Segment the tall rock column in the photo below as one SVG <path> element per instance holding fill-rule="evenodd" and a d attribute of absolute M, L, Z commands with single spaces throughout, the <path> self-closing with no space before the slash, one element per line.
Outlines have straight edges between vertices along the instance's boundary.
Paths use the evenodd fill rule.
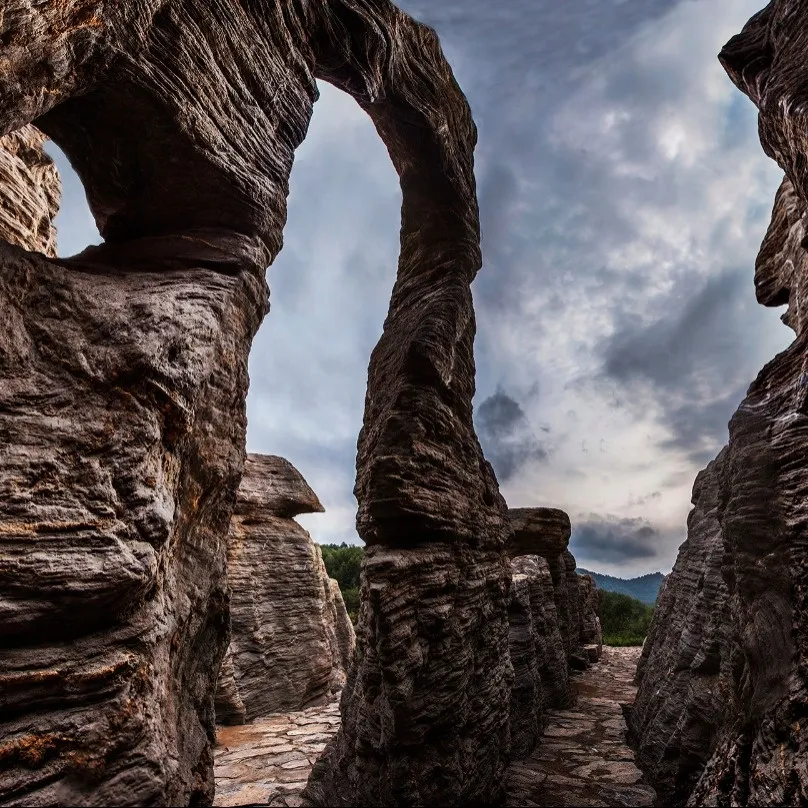
<path fill-rule="evenodd" d="M 299 710 L 328 701 L 344 684 L 354 649 L 353 629 L 338 590 L 332 589 L 319 548 L 293 517 L 302 513 L 322 512 L 322 504 L 298 471 L 285 459 L 269 455 L 248 454 L 228 539 L 228 577 L 231 590 L 231 634 L 228 667 L 223 667 L 217 695 L 217 718 L 223 723 L 240 723 L 266 714 Z"/>
<path fill-rule="evenodd" d="M 508 708 L 513 671 L 509 660 L 507 611 L 510 574 L 503 546 L 509 529 L 494 474 L 482 454 L 472 423 L 474 315 L 470 285 L 480 265 L 479 228 L 473 169 L 474 123 L 433 31 L 412 21 L 389 3 L 334 2 L 315 43 L 318 75 L 351 93 L 374 121 L 400 178 L 403 199 L 400 263 L 383 334 L 371 357 L 363 428 L 358 443 L 356 494 L 359 506 L 357 528 L 366 544 L 357 635 L 358 661 L 343 693 L 341 729 L 315 767 L 304 795 L 310 804 L 333 806 L 465 805 L 499 800 L 509 747 Z"/>
<path fill-rule="evenodd" d="M 764 305 L 789 305 L 783 319 L 796 333 L 795 341 L 761 370 L 729 424 L 729 444 L 697 479 L 687 540 L 666 583 L 643 656 L 636 711 L 630 723 L 639 743 L 640 759 L 679 805 L 802 805 L 808 802 L 808 551 L 808 491 L 806 457 L 808 446 L 808 332 L 806 318 L 808 259 L 805 248 L 808 231 L 808 123 L 804 114 L 808 18 L 808 6 L 794 0 L 774 0 L 726 45 L 719 57 L 734 82 L 758 106 L 761 143 L 787 174 L 776 196 L 771 222 L 756 263 L 755 285 L 758 301 Z"/>

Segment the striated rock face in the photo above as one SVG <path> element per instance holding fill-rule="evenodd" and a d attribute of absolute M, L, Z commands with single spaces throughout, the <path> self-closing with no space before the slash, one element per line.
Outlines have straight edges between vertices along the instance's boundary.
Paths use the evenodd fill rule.
<path fill-rule="evenodd" d="M 224 541 L 242 468 L 248 349 L 264 310 L 265 290 L 257 270 L 226 276 L 204 269 L 160 276 L 135 269 L 83 272 L 0 242 L 0 433 L 4 437 L 0 478 L 0 629 L 4 646 L 0 688 L 0 796 L 9 805 L 188 804 L 212 799 L 213 688 L 226 643 L 228 623 Z"/>
<path fill-rule="evenodd" d="M 59 208 L 61 188 L 57 171 L 52 161 L 43 151 L 44 136 L 32 126 L 28 125 L 0 139 L 0 239 L 28 250 L 40 252 L 52 257 L 56 252 L 56 232 L 52 222 Z"/>
<path fill-rule="evenodd" d="M 580 640 L 586 651 L 590 661 L 595 661 L 600 658 L 603 645 L 598 603 L 598 592 L 594 578 L 590 575 L 578 573 L 579 612 L 581 623 L 581 629 Z"/>
<path fill-rule="evenodd" d="M 576 668 L 586 668 L 589 659 L 583 648 L 583 617 L 578 575 L 574 557 L 567 549 L 571 533 L 570 517 L 561 510 L 549 508 L 509 508 L 508 518 L 514 532 L 506 548 L 512 558 L 524 555 L 537 555 L 543 557 L 547 562 L 552 582 L 552 591 L 560 634 L 569 663 Z"/>
<path fill-rule="evenodd" d="M 806 292 L 806 145 L 808 135 L 800 101 L 808 79 L 805 66 L 808 7 L 792 0 L 774 0 L 723 49 L 720 57 L 732 80 L 759 106 L 761 143 L 787 173 L 776 197 L 772 220 L 756 263 L 755 282 L 759 302 L 765 305 L 789 304 L 784 321 L 795 330 L 796 340 L 761 371 L 730 423 L 728 446 L 697 480 L 687 540 L 663 591 L 640 671 L 638 703 L 632 722 L 642 759 L 677 801 L 695 805 L 793 805 L 808 802 L 808 628 L 806 542 L 808 523 L 805 465 L 808 416 L 805 310 Z M 673 665 L 686 666 L 666 681 Z"/>
<path fill-rule="evenodd" d="M 513 529 L 513 535 L 508 545 L 509 554 L 513 557 L 524 555 L 540 555 L 548 559 L 555 558 L 567 550 L 571 534 L 571 526 L 569 516 L 562 510 L 550 508 L 534 507 L 536 508 L 508 508 L 508 518 Z"/>
<path fill-rule="evenodd" d="M 569 677 L 570 667 L 581 669 L 600 658 L 602 646 L 595 584 L 591 576 L 578 576 L 574 558 L 566 548 L 571 534 L 569 517 L 563 511 L 546 508 L 520 508 L 507 511 L 515 533 L 508 545 L 513 576 L 509 611 L 510 653 L 514 671 L 514 683 L 511 695 L 511 731 L 512 757 L 517 760 L 525 758 L 539 742 L 546 721 L 545 710 L 572 706 L 575 699 Z"/>
<path fill-rule="evenodd" d="M 221 671 L 216 702 L 217 720 L 221 723 L 240 723 L 266 714 L 299 710 L 327 702 L 344 684 L 354 649 L 353 629 L 335 582 L 328 578 L 319 549 L 292 516 L 324 510 L 317 498 L 298 471 L 281 457 L 250 454 L 247 458 L 228 539 L 227 567 L 231 594 L 231 636 L 229 652 Z"/>
<path fill-rule="evenodd" d="M 732 679 L 732 658 L 736 648 L 727 587 L 722 575 L 724 552 L 719 515 L 722 485 L 726 481 L 726 449 L 697 477 L 693 493 L 693 508 L 688 519 L 688 538 L 680 549 L 676 565 L 660 590 L 653 620 L 638 666 L 637 680 L 640 686 L 631 715 L 631 726 L 636 734 L 640 765 L 657 786 L 658 791 L 670 804 L 683 804 L 692 790 L 712 749 L 717 731 L 727 717 Z"/>
<path fill-rule="evenodd" d="M 359 661 L 343 694 L 343 726 L 314 771 L 307 798 L 322 805 L 460 804 L 498 800 L 509 749 L 508 567 L 504 546 L 510 531 L 492 469 L 483 457 L 472 426 L 474 316 L 470 285 L 481 263 L 473 164 L 476 127 L 434 34 L 385 1 L 340 0 L 210 3 L 205 0 L 23 3 L 6 8 L 0 20 L 0 137 L 33 121 L 61 147 L 80 176 L 105 243 L 67 261 L 50 262 L 12 247 L 0 247 L 0 301 L 6 314 L 0 334 L 0 432 L 7 450 L 0 479 L 0 533 L 7 654 L 0 794 L 25 804 L 208 804 L 212 794 L 213 681 L 226 647 L 225 540 L 243 460 L 246 355 L 267 303 L 262 271 L 280 250 L 292 156 L 306 133 L 319 77 L 350 93 L 371 117 L 400 177 L 402 198 L 401 255 L 384 333 L 371 358 L 365 416 L 357 457 L 358 530 L 368 545 L 358 639 Z"/>
<path fill-rule="evenodd" d="M 547 560 L 538 556 L 521 556 L 512 561 L 513 579 L 509 612 L 510 640 L 510 655 L 514 670 L 514 682 L 511 694 L 511 739 L 513 759 L 518 760 L 527 756 L 539 742 L 546 723 L 545 710 L 571 706 L 574 700 L 570 684 L 567 658 L 554 601 L 552 580 Z"/>

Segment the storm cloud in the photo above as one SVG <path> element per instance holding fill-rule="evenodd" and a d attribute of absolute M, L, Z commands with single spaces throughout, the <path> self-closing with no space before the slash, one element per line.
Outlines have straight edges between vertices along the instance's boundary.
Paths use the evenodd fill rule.
<path fill-rule="evenodd" d="M 654 558 L 657 554 L 660 532 L 645 521 L 638 518 L 622 518 L 614 516 L 601 517 L 594 515 L 589 515 L 586 521 L 579 522 L 574 526 L 570 542 L 570 549 L 581 566 L 591 561 L 621 565 Z"/>
<path fill-rule="evenodd" d="M 760 7 L 762 0 L 518 0 L 495 4 L 485 0 L 400 0 L 403 8 L 436 28 L 480 129 L 476 163 L 485 264 L 473 286 L 477 314 L 475 423 L 510 506 L 558 506 L 570 512 L 580 564 L 597 571 L 627 576 L 669 569 L 685 532 L 694 475 L 727 440 L 727 421 L 761 366 L 792 339 L 777 313 L 755 304 L 754 257 L 766 227 L 780 172 L 758 146 L 755 108 L 735 90 L 715 58 L 719 49 Z M 272 309 L 255 341 L 250 367 L 248 449 L 285 455 L 298 466 L 320 496 L 327 513 L 303 518 L 318 541 L 356 541 L 353 488 L 356 439 L 362 420 L 368 357 L 381 332 L 396 271 L 401 196 L 390 160 L 370 121 L 351 99 L 324 85 L 307 138 L 295 157 L 284 249 L 269 271 Z M 60 222 L 62 253 L 74 252 L 97 238 L 79 188 L 69 174 Z"/>
<path fill-rule="evenodd" d="M 481 403 L 476 412 L 475 425 L 482 447 L 487 458 L 492 464 L 500 482 L 507 482 L 528 463 L 542 462 L 548 460 L 548 450 L 537 438 L 520 404 L 500 388 L 496 392 Z"/>

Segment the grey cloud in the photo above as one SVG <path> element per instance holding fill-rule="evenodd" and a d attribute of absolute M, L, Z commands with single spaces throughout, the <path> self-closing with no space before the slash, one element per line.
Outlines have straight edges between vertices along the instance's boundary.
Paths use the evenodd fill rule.
<path fill-rule="evenodd" d="M 696 469 L 724 439 L 727 419 L 755 372 L 773 352 L 777 315 L 755 305 L 752 278 L 754 242 L 763 232 L 777 173 L 767 167 L 756 138 L 754 108 L 737 93 L 729 105 L 704 90 L 720 71 L 714 56 L 723 42 L 715 20 L 737 15 L 737 30 L 754 9 L 752 0 L 713 0 L 712 4 L 665 0 L 462 0 L 400 0 L 403 8 L 436 28 L 480 127 L 476 160 L 485 266 L 473 285 L 478 323 L 476 350 L 480 396 L 476 418 L 482 444 L 503 482 L 533 465 L 535 475 L 563 477 L 585 508 L 601 434 L 578 434 L 591 419 L 564 413 L 660 411 L 669 433 L 640 458 L 658 468 L 672 449 L 686 450 Z M 395 275 L 401 194 L 389 158 L 371 124 L 350 100 L 325 87 L 307 138 L 295 157 L 284 249 L 269 272 L 272 310 L 257 337 L 250 364 L 248 449 L 283 454 L 300 467 L 329 510 L 353 508 L 355 439 L 361 425 L 369 354 L 380 333 Z M 60 219 L 62 254 L 75 252 L 97 237 L 78 184 L 66 171 L 65 211 Z M 535 379 L 553 384 L 550 373 L 567 373 L 562 383 L 575 394 L 544 404 L 534 432 L 526 413 L 536 414 L 527 387 Z M 686 159 L 668 160 L 659 152 L 658 131 L 679 121 L 695 139 L 709 135 L 708 147 L 685 143 Z M 593 519 L 588 532 L 593 553 L 606 530 L 605 558 L 635 534 L 618 522 Z M 738 166 L 761 165 L 748 195 L 732 191 L 734 207 L 714 188 Z M 556 451 L 565 434 L 592 451 L 562 462 L 564 451 Z M 656 47 L 670 30 L 686 31 L 680 47 Z M 691 41 L 709 39 L 710 56 L 693 59 Z M 692 15 L 686 28 L 674 15 L 683 9 Z M 328 511 L 317 530 L 329 536 Z M 610 129 L 601 124 L 610 114 L 620 112 Z M 682 527 L 690 503 L 682 499 Z M 649 213 L 665 226 L 644 222 Z M 657 544 L 681 538 L 658 536 Z"/>
<path fill-rule="evenodd" d="M 512 478 L 528 462 L 545 462 L 548 458 L 548 450 L 537 438 L 521 405 L 503 390 L 499 388 L 495 393 L 484 400 L 479 406 L 476 413 L 475 424 L 486 458 L 491 462 L 500 482 L 505 482 Z"/>
<path fill-rule="evenodd" d="M 647 325 L 628 318 L 603 347 L 604 375 L 627 387 L 626 400 L 641 408 L 647 406 L 649 396 L 662 408 L 664 421 L 673 435 L 660 443 L 664 450 L 681 449 L 688 453 L 695 466 L 703 465 L 715 454 L 716 443 L 725 440 L 728 420 L 740 402 L 751 380 L 750 357 L 756 353 L 755 336 L 746 324 L 753 322 L 756 306 L 746 277 L 739 271 L 728 271 L 706 280 L 701 289 L 692 291 L 689 296 L 670 301 L 670 310 L 663 316 Z"/>
<path fill-rule="evenodd" d="M 634 562 L 655 557 L 659 549 L 660 532 L 644 520 L 590 514 L 586 520 L 574 522 L 570 544 L 570 548 L 580 565 L 588 559 L 615 564 Z"/>

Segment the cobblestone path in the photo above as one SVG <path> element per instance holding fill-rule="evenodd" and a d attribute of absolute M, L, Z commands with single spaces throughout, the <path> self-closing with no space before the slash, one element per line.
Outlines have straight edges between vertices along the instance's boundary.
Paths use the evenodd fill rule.
<path fill-rule="evenodd" d="M 626 727 L 621 705 L 633 703 L 635 691 L 632 681 L 640 648 L 605 648 L 600 662 L 573 679 L 579 698 L 574 709 L 551 711 L 542 744 L 526 760 L 511 764 L 506 779 L 509 808 L 555 807 L 601 808 L 605 806 L 653 806 L 654 790 L 644 782 L 626 740 Z M 316 758 L 340 725 L 337 702 L 286 715 L 269 716 L 240 727 L 219 727 L 215 752 L 216 806 L 282 805 L 299 806 L 299 797 Z"/>
<path fill-rule="evenodd" d="M 633 705 L 636 689 L 632 682 L 641 648 L 610 648 L 604 646 L 601 661 L 573 679 L 579 702 L 572 709 L 551 711 L 542 742 L 527 759 L 510 765 L 506 782 L 508 797 L 506 804 L 510 808 L 539 806 L 569 808 L 602 808 L 608 806 L 651 807 L 656 793 L 644 781 L 626 739 L 626 726 L 621 705 Z"/>

